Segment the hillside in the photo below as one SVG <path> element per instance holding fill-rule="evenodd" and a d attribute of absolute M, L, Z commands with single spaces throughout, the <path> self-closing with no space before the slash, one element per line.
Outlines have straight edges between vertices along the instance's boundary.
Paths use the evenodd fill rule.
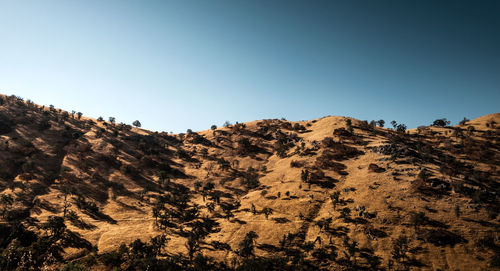
<path fill-rule="evenodd" d="M 499 203 L 500 187 L 500 113 L 491 114 L 450 127 L 429 126 L 405 131 L 404 127 L 392 129 L 347 117 L 326 117 L 310 121 L 262 120 L 176 135 L 149 131 L 123 124 L 87 118 L 81 114 L 38 105 L 17 97 L 0 95 L 0 206 L 2 213 L 0 228 L 0 270 L 38 268 L 58 270 L 61 266 L 88 267 L 92 270 L 110 270 L 114 267 L 131 270 L 206 270 L 210 269 L 231 270 L 298 270 L 485 270 L 498 269 L 500 265 Z"/>

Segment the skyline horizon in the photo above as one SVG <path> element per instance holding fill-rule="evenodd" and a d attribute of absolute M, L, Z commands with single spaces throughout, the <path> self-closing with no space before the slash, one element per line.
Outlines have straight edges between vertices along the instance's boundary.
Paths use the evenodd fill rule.
<path fill-rule="evenodd" d="M 407 124 L 396 119 L 360 119 L 352 116 L 342 115 L 325 115 L 314 118 L 308 119 L 289 119 L 284 117 L 280 117 L 268 118 L 266 119 L 280 119 L 292 122 L 308 121 L 317 120 L 324 118 L 331 117 L 341 117 L 357 119 L 357 120 L 370 122 L 372 120 L 376 122 L 380 120 L 384 120 L 385 122 L 384 128 L 392 129 L 390 126 L 390 122 L 394 120 L 399 124 Z M 447 127 L 451 127 L 459 125 L 459 122 L 465 118 L 470 121 L 474 119 L 489 115 L 500 114 L 500 112 L 493 112 L 473 117 L 469 117 L 465 116 L 455 122 L 446 117 L 442 117 L 433 119 L 430 123 L 426 124 L 420 124 L 414 127 L 409 125 L 406 130 L 415 129 L 421 126 L 432 126 L 432 121 L 440 119 L 445 119 L 451 122 Z M 33 100 L 28 97 L 24 97 L 14 94 L 8 94 L 0 92 L 0 95 L 9 96 L 15 96 L 24 100 L 25 102 L 30 101 L 40 106 L 44 106 L 48 108 L 51 105 L 53 105 L 55 109 L 59 109 L 66 112 L 71 113 L 72 109 L 63 108 L 53 104 L 41 104 L 36 102 L 38 101 Z M 209 127 L 205 129 L 194 129 L 188 128 L 184 131 L 175 132 L 167 130 L 158 130 L 150 129 L 144 126 L 143 121 L 136 119 L 140 122 L 141 126 L 137 128 L 154 132 L 165 132 L 171 134 L 175 134 L 186 133 L 188 129 L 197 132 L 209 130 L 212 129 Z M 137 120 L 130 121 L 129 123 L 121 121 L 114 116 L 106 116 L 102 115 L 96 116 L 90 116 L 85 114 L 85 112 L 74 110 L 76 112 L 81 112 L 83 117 L 97 120 L 101 116 L 105 122 L 109 122 L 109 118 L 114 117 L 116 125 L 121 123 L 133 126 L 132 123 Z M 229 122 L 232 125 L 236 123 L 243 123 L 263 120 L 265 119 L 250 119 L 252 120 L 240 121 L 236 120 L 234 121 L 226 120 L 220 123 L 221 124 L 214 123 L 209 126 L 216 124 L 217 128 L 224 127 L 225 122 Z"/>
<path fill-rule="evenodd" d="M 252 1 L 151 1 L 139 2 L 130 0 L 86 1 L 28 0 L 12 1 L 0 0 L 0 64 L 0 91 L 26 97 L 43 104 L 80 111 L 91 117 L 112 116 L 126 124 L 138 119 L 149 130 L 183 132 L 187 129 L 202 130 L 219 123 L 283 117 L 292 120 L 308 120 L 330 115 L 346 116 L 362 119 L 396 120 L 410 127 L 429 124 L 435 119 L 446 118 L 455 124 L 461 120 L 498 112 L 500 95 L 500 2 L 487 0 L 475 3 L 468 1 L 441 1 L 397 2 L 385 0 L 373 1 L 316 1 L 311 3 L 298 0 Z"/>

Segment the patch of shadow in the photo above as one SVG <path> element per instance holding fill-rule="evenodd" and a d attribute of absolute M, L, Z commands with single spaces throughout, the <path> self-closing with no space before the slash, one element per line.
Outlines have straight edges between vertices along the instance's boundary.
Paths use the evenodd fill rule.
<path fill-rule="evenodd" d="M 132 210 L 142 213 L 146 213 L 143 210 L 135 206 L 127 204 L 121 201 L 117 200 L 114 201 L 121 207 L 125 209 Z"/>
<path fill-rule="evenodd" d="M 55 213 L 58 211 L 55 205 L 44 199 L 37 201 L 37 205 L 36 203 L 35 207 L 40 207 L 38 208 L 44 209 L 50 212 Z"/>
<path fill-rule="evenodd" d="M 79 228 L 79 229 L 90 230 L 94 230 L 92 229 L 98 228 L 96 226 L 85 222 L 83 219 L 73 219 L 75 220 L 70 220 L 70 223 L 75 226 Z"/>
<path fill-rule="evenodd" d="M 364 231 L 367 235 L 371 236 L 372 239 L 381 238 L 389 237 L 388 236 L 388 234 L 384 231 L 380 229 L 378 229 L 371 227 L 366 227 Z"/>
<path fill-rule="evenodd" d="M 359 224 L 366 224 L 368 221 L 365 219 L 358 217 L 357 217 L 353 219 L 351 218 L 345 218 L 346 222 L 350 223 Z"/>
<path fill-rule="evenodd" d="M 349 234 L 350 229 L 344 226 L 337 226 L 339 227 L 335 227 L 328 229 L 328 233 L 333 236 L 338 237 L 347 236 L 348 232 Z"/>
<path fill-rule="evenodd" d="M 229 222 L 233 223 L 237 223 L 241 225 L 247 224 L 248 223 L 244 221 L 236 218 L 235 218 Z"/>
<path fill-rule="evenodd" d="M 226 243 L 217 241 L 213 241 L 208 244 L 208 245 L 213 246 L 211 247 L 215 250 L 229 251 L 232 251 L 232 249 L 230 245 Z"/>
<path fill-rule="evenodd" d="M 406 265 L 411 266 L 423 268 L 421 267 L 428 267 L 427 265 L 418 260 L 414 258 L 412 258 L 410 259 L 406 261 L 405 260 Z"/>
<path fill-rule="evenodd" d="M 464 221 L 477 223 L 485 227 L 487 227 L 500 228 L 500 226 L 499 224 L 486 221 L 482 220 L 478 220 L 467 218 L 463 218 Z"/>
<path fill-rule="evenodd" d="M 263 244 L 259 244 L 258 243 L 257 248 L 265 251 L 269 253 L 276 253 L 280 251 L 281 250 L 277 247 L 273 245 L 264 243 Z"/>
<path fill-rule="evenodd" d="M 86 214 L 92 218 L 96 220 L 99 220 L 104 221 L 111 224 L 115 224 L 118 222 L 115 220 L 110 216 L 105 214 L 100 211 L 94 212 L 92 212 L 88 210 L 82 210 L 82 212 Z"/>
<path fill-rule="evenodd" d="M 428 218 L 426 222 L 425 223 L 425 224 L 433 227 L 440 228 L 448 229 L 449 227 L 449 226 L 442 222 L 436 220 L 430 219 Z"/>
<path fill-rule="evenodd" d="M 453 246 L 458 243 L 467 243 L 468 241 L 459 235 L 449 231 L 442 229 L 436 229 L 438 230 L 430 229 L 423 229 L 418 235 L 418 239 L 434 244 L 436 246 Z"/>
<path fill-rule="evenodd" d="M 86 239 L 82 238 L 80 234 L 67 230 L 64 235 L 62 239 L 62 244 L 61 242 L 62 247 L 68 247 L 81 248 L 92 249 L 92 244 L 88 241 Z"/>
<path fill-rule="evenodd" d="M 281 224 L 292 222 L 288 219 L 283 217 L 279 217 L 277 218 L 272 218 L 272 221 L 273 219 L 276 223 Z"/>
<path fill-rule="evenodd" d="M 238 188 L 226 186 L 224 186 L 224 188 L 229 190 L 233 192 L 234 194 L 239 195 L 244 195 L 246 192 L 243 190 Z"/>
<path fill-rule="evenodd" d="M 426 210 L 431 213 L 437 213 L 438 211 L 434 209 L 429 207 L 430 206 L 426 206 L 424 207 L 425 209 Z"/>

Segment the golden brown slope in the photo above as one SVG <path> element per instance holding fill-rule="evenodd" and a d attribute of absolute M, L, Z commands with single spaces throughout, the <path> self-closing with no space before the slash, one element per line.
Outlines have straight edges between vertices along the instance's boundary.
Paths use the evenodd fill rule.
<path fill-rule="evenodd" d="M 16 203 L 11 209 L 28 210 L 31 217 L 37 219 L 30 228 L 47 220 L 49 216 L 63 216 L 66 197 L 67 228 L 98 247 L 100 253 L 110 251 L 139 238 L 147 241 L 152 236 L 165 234 L 170 238 L 165 251 L 187 255 L 186 243 L 196 227 L 193 223 L 213 221 L 216 230 L 207 232 L 197 245 L 202 253 L 230 263 L 243 261 L 240 244 L 248 232 L 253 231 L 258 234 L 256 254 L 262 256 L 287 256 L 289 260 L 301 259 L 318 268 L 332 269 L 349 268 L 403 268 L 465 270 L 489 268 L 489 260 L 498 249 L 498 166 L 499 156 L 498 133 L 491 125 L 491 120 L 498 122 L 499 113 L 470 121 L 470 125 L 430 129 L 409 134 L 399 133 L 350 118 L 328 117 L 310 121 L 263 120 L 184 135 L 170 135 L 85 119 L 26 103 L 14 98 L 2 97 L 5 101 L 0 110 L 11 130 L 3 130 L 1 137 L 10 144 L 1 153 L 2 164 L 10 165 L 2 172 L 3 193 L 13 195 Z M 403 258 L 394 257 L 396 240 L 401 236 L 407 236 L 409 249 Z M 93 249 L 88 245 L 65 250 L 67 259 L 87 254 Z M 485 122 L 489 122 L 489 132 L 484 131 Z M 475 131 L 467 130 L 467 126 L 475 126 Z"/>

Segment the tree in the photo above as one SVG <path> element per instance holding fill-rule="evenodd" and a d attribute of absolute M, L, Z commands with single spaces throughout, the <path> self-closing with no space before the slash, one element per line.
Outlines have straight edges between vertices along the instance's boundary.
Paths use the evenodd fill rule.
<path fill-rule="evenodd" d="M 200 237 L 198 233 L 194 231 L 193 231 L 189 233 L 188 239 L 185 244 L 185 245 L 188 251 L 189 260 L 192 261 L 193 259 L 194 253 L 196 253 L 200 248 L 199 243 L 200 245 Z"/>
<path fill-rule="evenodd" d="M 217 125 L 212 125 L 211 128 L 211 130 L 216 130 L 217 129 Z"/>
<path fill-rule="evenodd" d="M 46 222 L 42 224 L 42 229 L 43 229 L 50 232 L 52 237 L 58 237 L 62 235 L 66 229 L 66 225 L 64 223 L 64 219 L 63 217 L 55 216 L 49 216 L 47 221 Z"/>
<path fill-rule="evenodd" d="M 413 228 L 418 229 L 419 226 L 424 224 L 427 218 L 426 217 L 425 213 L 421 212 L 415 212 L 417 213 L 412 213 L 410 217 L 410 223 L 415 227 Z"/>
<path fill-rule="evenodd" d="M 344 219 L 345 221 L 348 218 L 351 212 L 350 208 L 346 207 L 342 209 L 341 209 L 340 213 L 340 217 Z"/>
<path fill-rule="evenodd" d="M 449 126 L 451 122 L 446 119 L 447 118 L 441 118 L 443 119 L 438 119 L 434 121 L 432 125 L 438 127 L 442 127 Z"/>
<path fill-rule="evenodd" d="M 346 119 L 346 123 L 347 129 L 351 134 L 353 133 L 352 120 L 350 119 Z"/>
<path fill-rule="evenodd" d="M 78 119 L 82 119 L 81 118 L 83 114 L 82 112 L 77 112 L 77 115 Z"/>
<path fill-rule="evenodd" d="M 377 122 L 375 120 L 371 120 L 369 124 L 369 128 L 370 130 L 374 130 L 376 127 Z"/>
<path fill-rule="evenodd" d="M 384 127 L 385 123 L 386 122 L 382 119 L 381 119 L 377 121 L 377 123 L 380 127 Z"/>
<path fill-rule="evenodd" d="M 273 209 L 268 207 L 266 207 L 261 211 L 265 216 L 267 220 L 268 218 L 268 216 L 273 213 Z"/>
<path fill-rule="evenodd" d="M 5 217 L 7 213 L 7 210 L 10 209 L 10 208 L 14 202 L 14 200 L 12 196 L 8 194 L 1 194 L 0 199 L 0 205 L 3 205 L 3 208 L 1 213 L 2 217 L 6 218 Z"/>
<path fill-rule="evenodd" d="M 115 117 L 109 117 L 109 122 L 113 124 L 114 124 L 116 120 Z"/>
<path fill-rule="evenodd" d="M 334 208 L 335 211 L 336 209 L 336 207 L 340 200 L 339 201 L 340 191 L 336 191 L 334 192 L 330 195 L 331 201 L 332 199 L 332 204 Z"/>
<path fill-rule="evenodd" d="M 468 122 L 469 122 L 469 118 L 468 120 L 465 116 L 462 121 L 459 122 L 459 124 L 463 126 L 464 125 Z"/>
<path fill-rule="evenodd" d="M 461 214 L 460 208 L 459 205 L 455 205 L 455 214 L 457 218 L 459 218 Z"/>
<path fill-rule="evenodd" d="M 349 238 L 346 236 L 343 242 L 345 248 L 347 253 L 344 253 L 349 262 L 352 260 L 356 265 L 356 253 L 359 249 L 358 248 L 358 242 L 354 241 L 356 240 L 349 241 Z"/>
<path fill-rule="evenodd" d="M 150 240 L 151 245 L 152 253 L 156 257 L 161 255 L 161 251 L 166 245 L 170 238 L 167 238 L 166 235 L 157 235 L 159 236 L 152 237 Z"/>
<path fill-rule="evenodd" d="M 396 127 L 396 131 L 403 133 L 406 131 L 407 127 L 405 124 L 398 124 Z"/>
<path fill-rule="evenodd" d="M 309 175 L 309 171 L 306 169 L 307 170 L 302 170 L 301 173 L 301 179 L 303 182 L 307 182 L 308 180 Z"/>
<path fill-rule="evenodd" d="M 202 184 L 200 181 L 196 181 L 194 184 L 195 191 L 197 191 L 201 188 Z"/>
<path fill-rule="evenodd" d="M 332 219 L 331 217 L 329 218 L 323 218 L 317 221 L 316 221 L 315 225 L 319 227 L 321 233 L 322 230 L 328 231 L 330 227 L 331 221 L 332 223 Z"/>
<path fill-rule="evenodd" d="M 456 128 L 453 133 L 453 135 L 457 140 L 460 136 L 461 139 L 463 136 L 463 132 L 461 128 Z"/>
<path fill-rule="evenodd" d="M 390 122 L 394 129 L 396 129 L 397 125 L 397 122 L 394 120 Z"/>
<path fill-rule="evenodd" d="M 97 121 L 100 122 L 104 121 L 103 117 L 101 116 L 99 117 L 98 117 Z"/>
<path fill-rule="evenodd" d="M 242 257 L 247 258 L 251 256 L 254 256 L 254 245 L 255 241 L 258 237 L 258 235 L 253 231 L 251 231 L 247 233 L 245 237 L 239 245 L 240 249 L 239 248 L 238 254 Z"/>
<path fill-rule="evenodd" d="M 229 218 L 234 216 L 232 213 L 232 211 L 237 209 L 240 207 L 240 203 L 238 202 L 234 203 L 225 202 L 220 203 L 220 205 L 221 208 L 225 214 L 226 219 L 230 220 L 229 219 Z"/>
<path fill-rule="evenodd" d="M 408 258 L 407 254 L 409 250 L 408 242 L 408 238 L 404 235 L 403 235 L 394 240 L 393 243 L 392 258 L 394 258 L 398 263 L 403 262 L 404 262 L 404 260 Z"/>
<path fill-rule="evenodd" d="M 139 120 L 136 120 L 131 124 L 138 128 L 142 127 L 141 126 L 141 124 Z"/>

